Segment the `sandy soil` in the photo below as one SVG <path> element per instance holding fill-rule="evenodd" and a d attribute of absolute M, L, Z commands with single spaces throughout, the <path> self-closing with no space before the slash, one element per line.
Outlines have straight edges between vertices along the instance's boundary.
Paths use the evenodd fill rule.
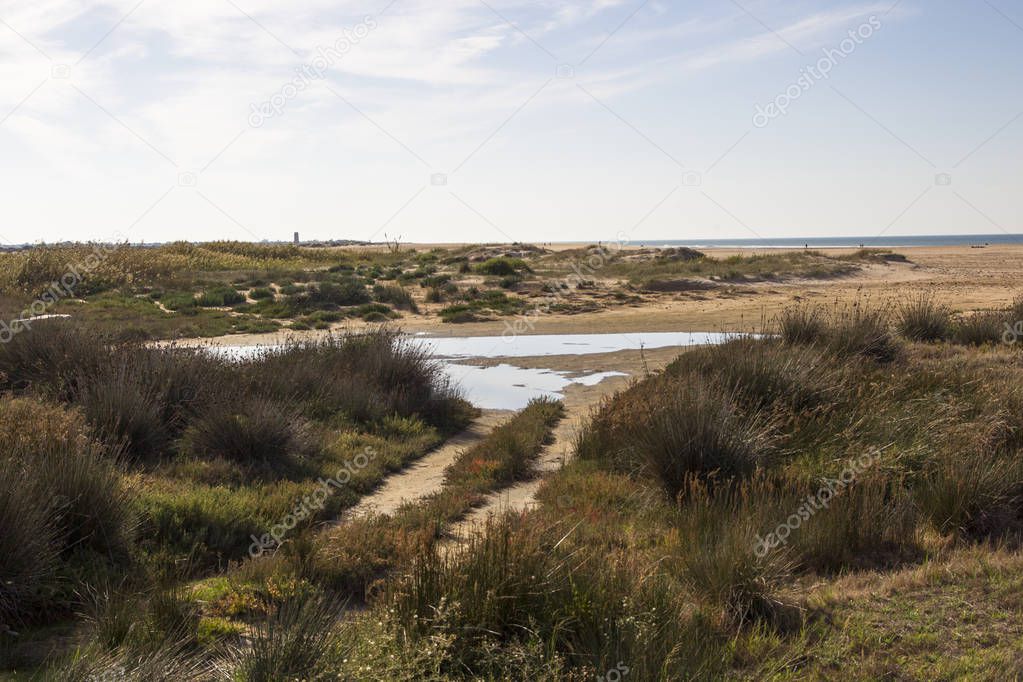
<path fill-rule="evenodd" d="M 798 301 L 849 303 L 866 299 L 877 301 L 900 300 L 928 290 L 958 313 L 1006 306 L 1023 288 L 1023 245 L 999 245 L 978 249 L 967 247 L 915 247 L 896 250 L 912 262 L 869 265 L 853 276 L 822 280 L 795 280 L 741 285 L 721 290 L 647 296 L 643 304 L 620 306 L 592 313 L 542 315 L 533 318 L 527 334 L 604 333 L 639 331 L 760 331 L 784 308 Z M 444 336 L 503 335 L 518 318 L 512 317 L 470 324 L 444 324 L 434 315 L 408 315 L 389 326 L 411 333 L 427 333 Z M 327 332 L 304 331 L 269 334 L 244 334 L 215 338 L 204 343 L 227 345 L 253 345 L 277 343 L 286 338 L 319 339 Z M 748 255 L 764 251 L 709 249 L 708 255 L 721 258 L 738 253 Z M 371 325 L 352 323 L 338 329 L 362 330 Z M 826 253 L 840 253 L 848 250 L 830 249 Z M 579 245 L 560 245 L 572 249 Z"/>
<path fill-rule="evenodd" d="M 372 493 L 362 498 L 358 504 L 346 511 L 344 518 L 374 513 L 393 514 L 403 503 L 415 501 L 440 488 L 443 483 L 444 469 L 463 451 L 485 437 L 493 428 L 509 418 L 514 412 L 501 410 L 486 410 L 463 431 L 401 471 L 390 476 Z"/>

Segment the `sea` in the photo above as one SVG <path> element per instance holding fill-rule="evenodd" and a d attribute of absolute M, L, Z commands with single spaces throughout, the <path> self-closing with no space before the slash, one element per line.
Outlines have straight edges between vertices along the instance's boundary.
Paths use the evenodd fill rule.
<path fill-rule="evenodd" d="M 634 240 L 626 242 L 629 246 L 663 247 L 758 249 L 770 248 L 787 249 L 808 247 L 812 249 L 835 248 L 886 248 L 995 245 L 1014 244 L 1023 244 L 1023 234 L 1002 234 L 883 236 L 816 237 L 719 239 L 664 239 Z"/>

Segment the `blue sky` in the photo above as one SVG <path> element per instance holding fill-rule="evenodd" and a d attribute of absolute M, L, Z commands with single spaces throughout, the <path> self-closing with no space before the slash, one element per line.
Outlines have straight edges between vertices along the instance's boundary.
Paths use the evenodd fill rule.
<path fill-rule="evenodd" d="M 2 0 L 0 9 L 0 240 L 9 243 L 64 240 L 289 239 L 295 229 L 304 237 L 441 241 L 672 239 L 1023 232 L 1023 3 L 1018 0 L 885 0 L 873 2 L 594 0 L 311 0 L 287 3 L 252 0 L 177 1 Z"/>

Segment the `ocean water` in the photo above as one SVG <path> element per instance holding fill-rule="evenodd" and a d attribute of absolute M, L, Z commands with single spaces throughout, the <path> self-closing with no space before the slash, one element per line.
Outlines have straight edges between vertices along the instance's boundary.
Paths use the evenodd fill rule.
<path fill-rule="evenodd" d="M 810 248 L 883 248 L 957 246 L 1015 244 L 1023 244 L 1023 234 L 1003 234 L 947 235 L 875 236 L 824 237 L 715 239 L 637 240 L 626 242 L 631 246 L 661 247 L 724 248 L 762 249 L 767 248 L 800 248 L 806 246 Z"/>

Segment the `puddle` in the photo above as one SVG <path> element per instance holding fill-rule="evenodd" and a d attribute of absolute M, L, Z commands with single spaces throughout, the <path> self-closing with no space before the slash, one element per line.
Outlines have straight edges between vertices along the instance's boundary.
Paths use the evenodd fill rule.
<path fill-rule="evenodd" d="M 507 364 L 484 367 L 443 362 L 442 366 L 445 373 L 454 383 L 461 387 L 465 398 L 480 408 L 491 409 L 519 410 L 525 407 L 531 399 L 538 397 L 562 398 L 564 389 L 574 383 L 592 387 L 608 377 L 628 375 L 621 372 L 603 372 L 575 377 L 571 373 L 542 369 L 523 368 Z"/>
<path fill-rule="evenodd" d="M 657 332 L 651 333 L 543 335 L 459 337 L 432 337 L 418 334 L 406 338 L 409 344 L 424 348 L 438 358 L 446 375 L 461 388 L 467 400 L 484 409 L 521 410 L 532 398 L 545 396 L 561 398 L 566 387 L 574 383 L 593 387 L 608 377 L 627 376 L 624 372 L 608 371 L 577 376 L 571 373 L 546 369 L 523 368 L 508 363 L 485 367 L 451 361 L 469 358 L 504 358 L 563 355 L 586 355 L 619 351 L 722 343 L 731 335 L 721 333 Z M 210 351 L 237 358 L 247 357 L 263 351 L 267 346 L 224 346 L 208 347 Z"/>
<path fill-rule="evenodd" d="M 732 335 L 721 333 L 693 332 L 646 332 L 621 334 L 576 334 L 485 336 L 461 338 L 418 336 L 410 338 L 410 342 L 427 348 L 437 357 L 457 358 L 480 357 L 486 358 L 501 357 L 522 357 L 556 355 L 585 355 L 643 348 L 650 349 L 677 346 L 703 345 L 721 343 Z"/>

